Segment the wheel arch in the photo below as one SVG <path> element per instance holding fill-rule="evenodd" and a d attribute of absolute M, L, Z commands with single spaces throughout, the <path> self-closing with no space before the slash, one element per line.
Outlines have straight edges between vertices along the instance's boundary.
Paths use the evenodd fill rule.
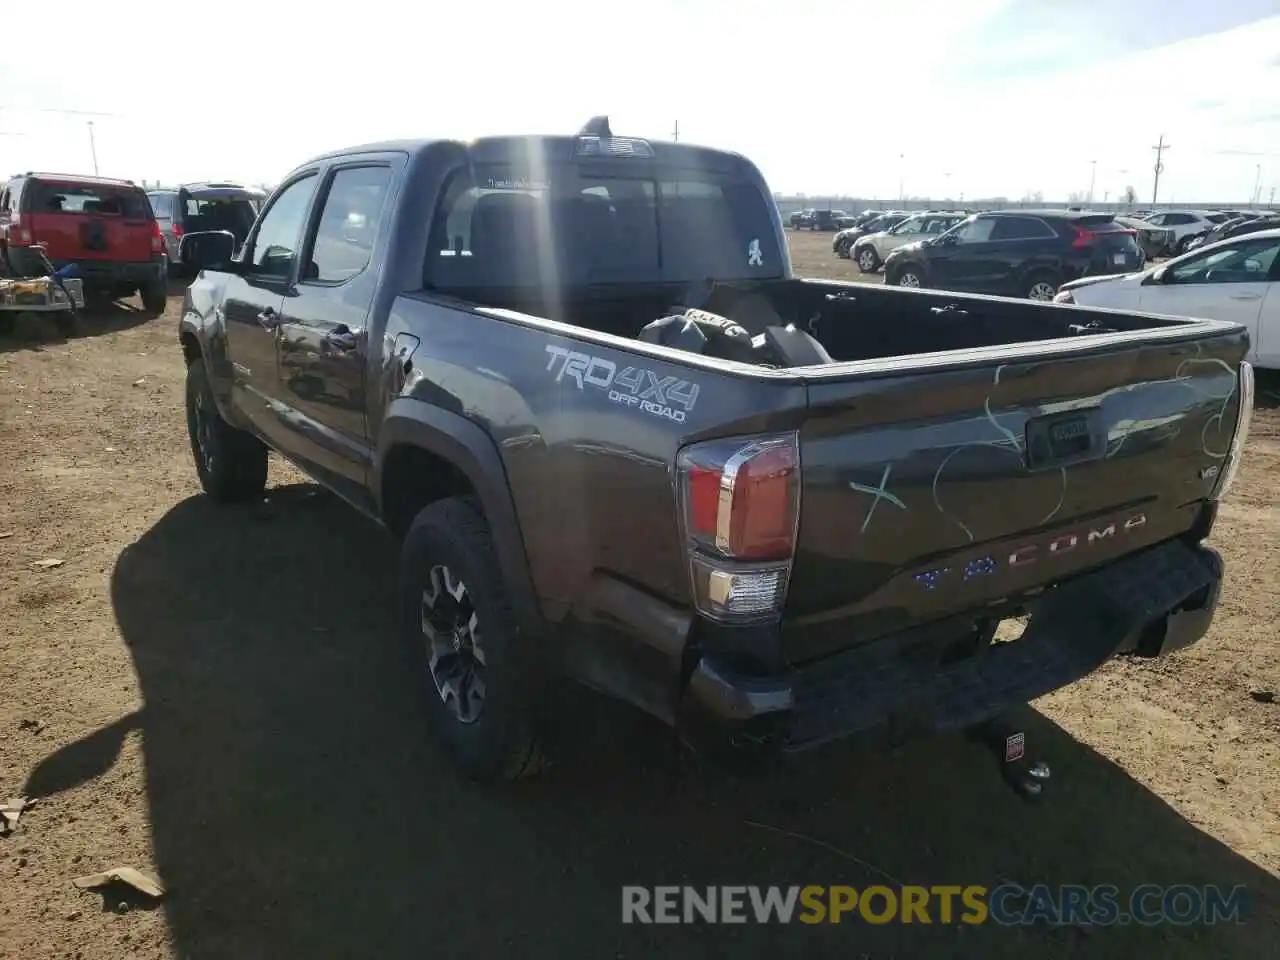
<path fill-rule="evenodd" d="M 529 568 L 523 537 L 503 461 L 491 436 L 477 424 L 455 413 L 412 398 L 394 399 L 380 428 L 377 453 L 372 471 L 371 486 L 383 524 L 400 536 L 421 508 L 444 497 L 455 496 L 473 499 L 486 519 L 498 553 L 497 557 L 521 632 L 539 635 L 545 629 Z"/>

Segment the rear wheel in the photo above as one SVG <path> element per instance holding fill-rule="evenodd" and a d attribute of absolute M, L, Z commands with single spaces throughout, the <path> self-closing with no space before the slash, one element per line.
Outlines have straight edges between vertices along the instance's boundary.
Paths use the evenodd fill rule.
<path fill-rule="evenodd" d="M 1029 299 L 1042 302 L 1052 301 L 1057 292 L 1059 284 L 1057 277 L 1047 273 L 1039 273 L 1031 275 L 1027 280 L 1025 286 L 1025 296 Z"/>
<path fill-rule="evenodd" d="M 874 248 L 868 246 L 864 246 L 856 251 L 856 261 L 860 271 L 863 273 L 871 273 L 878 269 L 880 265 L 880 259 Z"/>
<path fill-rule="evenodd" d="M 466 500 L 449 498 L 432 503 L 419 512 L 404 538 L 401 560 L 401 633 L 416 677 L 420 685 L 433 734 L 464 774 L 483 782 L 505 782 L 536 773 L 545 765 L 535 735 L 531 704 L 535 673 L 527 638 L 520 638 L 489 529 L 484 517 Z"/>
<path fill-rule="evenodd" d="M 186 385 L 187 422 L 192 451 L 202 487 L 210 498 L 221 503 L 249 502 L 261 498 L 267 482 L 267 448 L 256 437 L 232 426 L 223 419 L 216 406 L 203 359 L 197 359 L 188 366 Z"/>
<path fill-rule="evenodd" d="M 144 308 L 148 312 L 160 315 L 166 310 L 168 297 L 167 278 L 163 277 L 152 281 L 140 288 L 140 293 Z"/>
<path fill-rule="evenodd" d="M 54 314 L 54 321 L 55 327 L 59 334 L 65 337 L 72 336 L 76 330 L 76 316 L 74 312 L 70 311 L 65 311 Z"/>

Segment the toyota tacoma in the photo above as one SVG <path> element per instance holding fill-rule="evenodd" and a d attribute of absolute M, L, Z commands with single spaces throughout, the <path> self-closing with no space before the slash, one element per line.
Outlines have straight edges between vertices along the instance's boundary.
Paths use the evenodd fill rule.
<path fill-rule="evenodd" d="M 400 544 L 399 631 L 423 685 L 430 727 L 465 773 L 489 781 L 509 779 L 539 767 L 538 722 L 550 678 L 567 676 L 656 715 L 702 752 L 773 760 L 852 734 L 898 737 L 938 730 L 1000 731 L 991 744 L 1025 796 L 1038 792 L 1048 769 L 1030 763 L 1010 709 L 1081 678 L 1115 655 L 1163 656 L 1201 638 L 1215 611 L 1224 568 L 1205 541 L 1239 464 L 1253 401 L 1246 332 L 1240 325 L 982 296 L 795 278 L 779 213 L 755 165 L 731 152 L 618 136 L 598 117 L 576 135 L 390 142 L 339 150 L 298 166 L 273 192 L 243 244 L 222 232 L 187 233 L 180 254 L 199 274 L 186 295 L 180 323 L 191 447 L 204 491 L 217 502 L 256 501 L 264 492 L 270 448 L 394 533 Z M 1016 641 L 997 628 L 1008 620 L 1026 625 Z"/>

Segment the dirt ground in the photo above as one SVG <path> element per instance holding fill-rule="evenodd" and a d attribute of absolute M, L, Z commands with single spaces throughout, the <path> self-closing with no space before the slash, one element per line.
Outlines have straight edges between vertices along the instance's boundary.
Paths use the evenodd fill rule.
<path fill-rule="evenodd" d="M 215 510 L 198 492 L 186 439 L 175 295 L 164 318 L 149 319 L 130 305 L 90 319 L 69 342 L 30 324 L 0 346 L 0 799 L 25 793 L 40 799 L 0 847 L 0 957 L 17 958 L 566 957 L 985 957 L 1065 956 L 1256 957 L 1280 955 L 1280 707 L 1250 694 L 1280 690 L 1280 416 L 1271 397 L 1260 405 L 1245 466 L 1214 534 L 1230 571 L 1212 635 L 1167 663 L 1118 662 L 1027 710 L 1028 738 L 1054 766 L 1053 794 L 1041 806 L 1023 804 L 998 782 L 991 759 L 960 739 L 938 738 L 891 753 L 845 746 L 807 760 L 787 776 L 744 780 L 675 755 L 669 736 L 646 720 L 586 698 L 556 765 L 544 777 L 512 790 L 484 790 L 460 781 L 426 743 L 392 640 L 393 544 L 369 523 L 278 464 L 265 502 L 244 510 Z M 897 925 L 625 927 L 619 923 L 621 884 L 874 884 L 888 877 L 907 883 L 1245 884 L 1252 904 L 1245 924 L 1071 929 Z M 159 908 L 75 889 L 72 877 L 126 864 L 156 875 L 169 889 Z M 798 273 L 858 279 L 856 267 L 831 255 L 829 234 L 792 238 Z"/>

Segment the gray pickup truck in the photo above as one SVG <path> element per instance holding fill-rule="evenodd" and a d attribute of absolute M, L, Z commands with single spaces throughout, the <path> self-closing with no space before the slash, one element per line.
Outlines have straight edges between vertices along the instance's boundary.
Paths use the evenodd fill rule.
<path fill-rule="evenodd" d="M 1205 540 L 1239 464 L 1253 402 L 1246 332 L 1237 325 L 998 298 L 794 278 L 780 216 L 756 167 L 734 153 L 615 136 L 600 117 L 576 135 L 384 143 L 336 151 L 299 166 L 275 189 L 243 245 L 227 232 L 188 233 L 181 257 L 201 272 L 186 294 L 178 336 L 188 365 L 188 421 L 196 467 L 207 495 L 225 503 L 262 497 L 270 448 L 395 533 L 402 543 L 399 609 L 405 650 L 422 681 L 429 725 L 465 772 L 486 780 L 510 779 L 538 766 L 538 721 L 549 678 L 567 675 L 673 724 L 688 745 L 726 755 L 780 757 L 853 733 L 895 737 L 953 727 L 984 733 L 1017 789 L 1036 796 L 1047 774 L 1006 719 L 1008 709 L 1084 676 L 1115 654 L 1164 655 L 1199 639 L 1211 623 L 1224 570 Z M 999 643 L 998 625 L 1029 617 L 1020 640 Z"/>

